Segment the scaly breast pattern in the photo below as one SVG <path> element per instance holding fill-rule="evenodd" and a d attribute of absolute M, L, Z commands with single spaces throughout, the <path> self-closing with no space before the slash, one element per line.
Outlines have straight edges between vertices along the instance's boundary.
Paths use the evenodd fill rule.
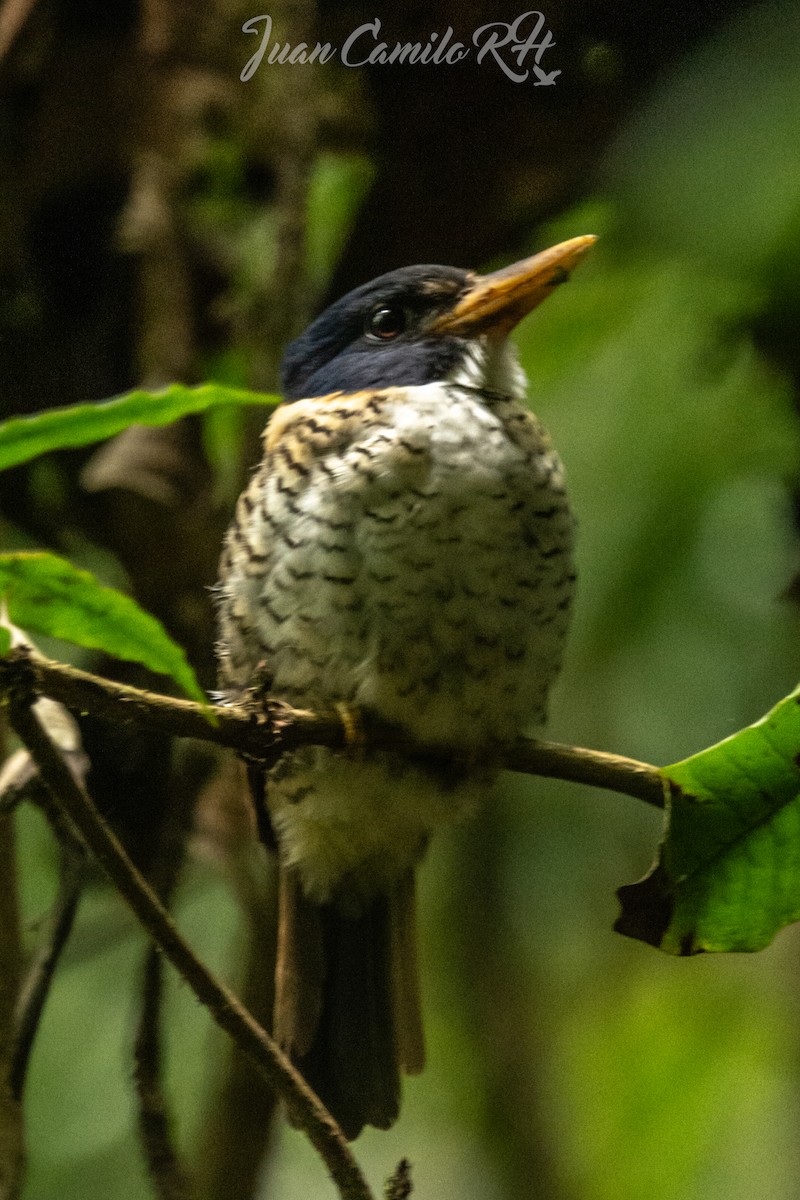
<path fill-rule="evenodd" d="M 452 385 L 435 385 L 301 401 L 279 410 L 266 430 L 264 463 L 241 498 L 222 558 L 220 617 L 223 685 L 232 695 L 246 687 L 260 661 L 267 665 L 273 695 L 310 707 L 346 700 L 403 726 L 421 741 L 445 742 L 473 753 L 492 741 L 508 739 L 544 720 L 547 692 L 559 668 L 575 579 L 571 559 L 573 523 L 564 492 L 561 465 L 539 423 L 512 399 Z M 323 900 L 344 889 L 366 894 L 385 886 L 419 856 L 432 829 L 469 806 L 486 780 L 453 780 L 387 754 L 353 757 L 315 749 L 286 757 L 270 781 L 269 802 L 286 860 L 298 864 L 309 894 Z"/>

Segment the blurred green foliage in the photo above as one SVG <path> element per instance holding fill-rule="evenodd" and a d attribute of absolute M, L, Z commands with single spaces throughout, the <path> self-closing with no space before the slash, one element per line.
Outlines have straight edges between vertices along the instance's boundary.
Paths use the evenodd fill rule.
<path fill-rule="evenodd" d="M 580 527 L 580 591 L 576 625 L 550 728 L 552 736 L 661 762 L 676 761 L 757 717 L 796 684 L 800 666 L 796 612 L 782 598 L 795 568 L 788 485 L 798 477 L 798 428 L 787 377 L 753 348 L 749 331 L 771 314 L 785 320 L 800 277 L 796 149 L 800 142 L 800 16 L 795 5 L 763 4 L 662 81 L 611 152 L 595 200 L 535 240 L 595 231 L 604 235 L 591 260 L 518 334 L 533 401 L 566 461 Z M 613 934 L 614 888 L 646 870 L 660 832 L 659 817 L 628 799 L 541 782 L 513 781 L 498 798 L 507 834 L 505 892 L 521 960 L 532 984 L 531 1018 L 546 1049 L 540 1082 L 564 1196 L 590 1200 L 788 1200 L 796 1194 L 795 1147 L 799 1104 L 797 1012 L 798 932 L 795 927 L 757 957 L 674 961 Z M 27 1200 L 149 1196 L 132 1131 L 129 1052 L 141 943 L 113 896 L 91 895 L 46 1015 L 29 1085 L 31 1170 Z M 482 1141 L 474 1047 L 466 1039 L 459 998 L 466 984 L 452 978 L 454 912 L 448 906 L 463 830 L 433 847 L 424 875 L 425 964 L 430 1054 L 426 1075 L 407 1084 L 404 1115 L 390 1134 L 366 1133 L 357 1149 L 376 1185 L 403 1153 L 413 1157 L 418 1194 L 445 1200 L 491 1200 L 502 1192 Z M 196 1134 L 196 1090 L 221 1047 L 206 1017 L 172 987 L 170 1083 L 187 1148 Z M 181 890 L 176 910 L 197 947 L 216 966 L 233 971 L 238 937 L 235 911 L 224 887 L 207 872 L 198 872 Z M 364 182 L 343 163 L 330 162 L 311 211 L 311 246 L 322 273 L 336 257 L 326 214 L 356 202 Z M 299 1136 L 283 1134 L 269 1193 L 290 1200 L 331 1194 L 317 1163 Z M 49 841 L 33 815 L 23 814 L 27 914 L 34 921 L 49 900 Z"/>
<path fill-rule="evenodd" d="M 30 416 L 12 418 L 0 423 L 0 470 L 6 470 L 53 450 L 84 446 L 112 437 L 132 424 L 157 425 L 169 424 L 187 415 L 225 408 L 231 404 L 271 408 L 277 401 L 277 397 L 227 386 L 215 381 L 192 388 L 178 383 L 156 390 L 137 389 L 109 400 L 47 409 Z M 57 479 L 50 473 L 36 482 L 43 492 L 57 487 Z"/>
<path fill-rule="evenodd" d="M 159 621 L 124 594 L 101 584 L 94 576 L 56 555 L 36 551 L 0 554 L 0 587 L 11 621 L 29 633 L 42 634 L 88 648 L 98 649 L 127 661 L 140 663 L 156 673 L 170 677 L 188 697 L 202 704 L 206 703 L 206 697 L 181 647 L 171 639 Z"/>
<path fill-rule="evenodd" d="M 370 161 L 361 155 L 323 153 L 317 158 L 310 182 L 307 210 L 306 268 L 310 286 L 314 294 L 320 294 L 333 271 L 358 207 L 365 197 L 374 172 Z"/>
<path fill-rule="evenodd" d="M 767 946 L 781 929 L 800 918 L 800 700 L 798 688 L 760 720 L 711 747 L 661 771 L 670 788 L 667 829 L 654 872 L 640 882 L 619 891 L 623 912 L 616 929 L 673 954 L 693 954 L 705 951 L 757 951 Z"/>

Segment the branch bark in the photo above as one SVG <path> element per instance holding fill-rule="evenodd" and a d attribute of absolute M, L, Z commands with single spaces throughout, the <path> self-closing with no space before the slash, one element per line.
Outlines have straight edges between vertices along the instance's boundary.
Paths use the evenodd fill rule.
<path fill-rule="evenodd" d="M 352 743 L 352 722 L 345 716 L 297 710 L 273 699 L 247 707 L 203 706 L 126 686 L 44 658 L 28 649 L 16 649 L 0 662 L 0 691 L 9 701 L 12 726 L 30 753 L 45 787 L 84 841 L 157 946 L 192 988 L 196 996 L 287 1104 L 294 1123 L 305 1132 L 325 1162 L 344 1200 L 372 1200 L 371 1192 L 337 1124 L 292 1065 L 237 997 L 208 971 L 185 942 L 157 895 L 133 864 L 119 840 L 100 817 L 82 783 L 72 774 L 32 707 L 37 696 L 46 695 L 74 710 L 175 736 L 190 737 L 222 745 L 269 764 L 296 747 L 313 744 L 342 749 Z M 664 803 L 664 782 L 655 767 L 616 755 L 520 737 L 512 746 L 494 748 L 490 754 L 494 764 L 519 772 L 555 777 L 619 791 L 661 808 Z M 420 760 L 453 760 L 453 747 L 422 747 L 402 731 L 366 718 L 362 743 L 370 748 L 400 750 Z"/>
<path fill-rule="evenodd" d="M 60 858 L 58 890 L 47 928 L 29 965 L 25 978 L 20 987 L 16 1012 L 10 1082 L 14 1099 L 21 1103 L 31 1054 L 56 969 L 71 933 L 83 889 L 82 862 L 73 854 L 70 844 L 59 841 Z"/>
<path fill-rule="evenodd" d="M 172 1118 L 164 1076 L 162 1025 L 164 964 L 159 945 L 152 941 L 148 944 L 144 964 L 140 1012 L 134 1047 L 134 1080 L 137 1099 L 139 1135 L 155 1196 L 160 1200 L 192 1200 L 197 1194 L 194 1180 L 183 1162 L 174 1139 Z M 177 786 L 173 779 L 173 786 L 165 788 L 166 806 L 153 860 L 149 866 L 148 875 L 150 883 L 163 906 L 168 908 L 183 866 L 191 810 L 189 788 Z"/>
<path fill-rule="evenodd" d="M 144 878 L 135 867 L 117 838 L 99 816 L 85 790 L 74 778 L 31 707 L 31 698 L 18 685 L 11 694 L 11 724 L 36 764 L 43 782 L 69 817 L 112 882 L 150 935 L 220 1026 L 231 1035 L 256 1068 L 285 1099 L 294 1123 L 306 1133 L 326 1164 L 343 1200 L 374 1200 L 369 1187 L 335 1121 L 282 1052 L 230 990 L 199 961 Z"/>
<path fill-rule="evenodd" d="M 0 813 L 0 1200 L 17 1200 L 21 1192 L 24 1169 L 24 1138 L 21 1106 L 12 1083 L 15 1039 L 15 1015 L 22 974 L 22 953 L 16 869 L 16 852 L 13 813 Z"/>
<path fill-rule="evenodd" d="M 163 992 L 163 961 L 158 943 L 150 942 L 145 962 L 141 1010 L 134 1051 L 134 1079 L 137 1095 L 139 1132 L 154 1192 L 158 1200 L 190 1200 L 194 1193 L 192 1181 L 179 1156 L 173 1140 L 172 1124 L 163 1082 L 161 1027 Z"/>
<path fill-rule="evenodd" d="M 256 709 L 200 705 L 126 686 L 45 658 L 20 648 L 0 662 L 0 691 L 49 696 L 72 709 L 120 723 L 131 722 L 145 728 L 178 737 L 188 737 L 215 743 L 270 765 L 288 751 L 306 745 L 320 745 L 339 750 L 348 747 L 350 729 L 337 712 L 318 713 L 292 708 L 282 702 L 268 699 Z M 624 793 L 657 808 L 664 808 L 664 781 L 656 767 L 624 756 L 532 738 L 518 738 L 511 746 L 495 748 L 491 759 L 503 768 L 522 773 L 556 778 Z M 452 747 L 420 746 L 402 730 L 367 718 L 362 731 L 366 747 L 402 751 L 420 760 L 453 760 Z"/>

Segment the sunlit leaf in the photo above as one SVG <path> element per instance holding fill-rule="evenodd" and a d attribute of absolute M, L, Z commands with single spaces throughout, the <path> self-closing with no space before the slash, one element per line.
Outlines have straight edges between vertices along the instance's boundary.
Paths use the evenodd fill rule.
<path fill-rule="evenodd" d="M 616 927 L 620 932 L 639 938 L 675 955 L 708 951 L 753 951 L 765 947 L 782 927 L 800 918 L 800 687 L 757 722 L 720 743 L 662 771 L 671 788 L 666 834 L 657 864 L 644 880 L 619 890 L 623 910 Z"/>
<path fill-rule="evenodd" d="M 195 387 L 174 384 L 156 391 L 139 389 L 107 401 L 50 409 L 25 417 L 16 417 L 0 423 L 0 470 L 21 464 L 49 451 L 86 445 L 112 437 L 132 424 L 164 425 L 190 414 L 199 413 L 224 405 L 251 405 L 274 408 L 280 397 L 210 383 Z"/>
<path fill-rule="evenodd" d="M 154 672 L 171 677 L 189 697 L 203 703 L 206 698 L 182 650 L 169 636 L 158 620 L 143 610 L 129 597 L 99 583 L 95 577 L 55 555 L 41 552 L 0 553 L 0 590 L 12 621 L 30 632 L 59 638 L 88 648 L 97 649 L 119 658 L 140 663 Z"/>

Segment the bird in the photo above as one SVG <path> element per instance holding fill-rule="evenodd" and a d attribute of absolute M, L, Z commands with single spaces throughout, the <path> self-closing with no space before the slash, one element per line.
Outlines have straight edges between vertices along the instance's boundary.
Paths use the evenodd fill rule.
<path fill-rule="evenodd" d="M 356 736 L 344 750 L 308 746 L 292 750 L 267 770 L 251 772 L 262 838 L 278 855 L 278 929 L 273 1034 L 351 1140 L 368 1124 L 387 1129 L 399 1114 L 402 1074 L 419 1074 L 425 1057 L 415 926 L 415 871 L 435 830 L 466 817 L 492 787 L 503 746 L 545 722 L 549 691 L 560 669 L 575 588 L 574 524 L 560 459 L 526 400 L 527 382 L 509 333 L 564 280 L 597 239 L 579 236 L 488 274 L 441 265 L 404 266 L 362 285 L 331 304 L 285 351 L 281 371 L 282 402 L 266 425 L 262 460 L 238 502 L 224 542 L 217 585 L 219 686 L 224 703 L 247 703 L 265 694 L 299 708 L 342 712 L 354 728 L 359 713 L 398 733 L 379 750 Z"/>

